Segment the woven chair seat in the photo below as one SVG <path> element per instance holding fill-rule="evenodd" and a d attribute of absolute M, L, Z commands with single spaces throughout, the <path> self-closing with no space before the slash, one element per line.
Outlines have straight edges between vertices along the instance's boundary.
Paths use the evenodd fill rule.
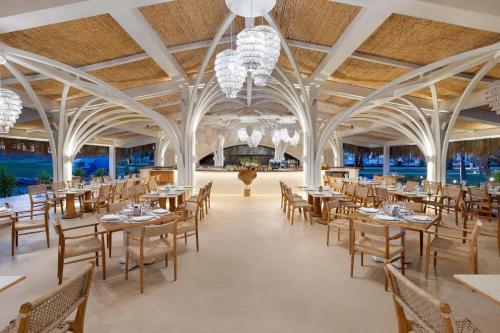
<path fill-rule="evenodd" d="M 362 252 L 366 254 L 370 254 L 382 257 L 385 257 L 385 242 L 365 237 L 361 237 L 356 240 L 355 244 L 355 248 Z M 393 257 L 403 252 L 404 248 L 399 245 L 389 244 L 389 257 Z"/>
<path fill-rule="evenodd" d="M 159 239 L 151 241 L 144 245 L 144 257 L 147 258 L 155 257 L 160 255 L 164 255 L 170 253 L 172 249 L 172 247 L 168 239 L 164 238 L 163 239 Z M 129 246 L 128 251 L 130 256 L 136 259 L 140 258 L 140 246 Z"/>
<path fill-rule="evenodd" d="M 333 219 L 335 220 L 331 220 L 329 223 L 330 226 L 335 227 L 341 229 L 348 230 L 350 229 L 349 220 L 347 219 Z"/>
<path fill-rule="evenodd" d="M 312 207 L 308 202 L 304 201 L 294 201 L 293 205 L 294 207 L 298 207 L 302 208 L 303 207 L 312 208 Z"/>
<path fill-rule="evenodd" d="M 470 255 L 470 250 L 468 244 L 464 244 L 458 241 L 454 241 L 449 239 L 443 238 L 437 237 L 439 238 L 433 238 L 431 242 L 431 251 L 434 251 L 455 256 L 461 257 L 464 259 L 468 259 Z"/>
<path fill-rule="evenodd" d="M 301 201 L 306 202 L 302 197 L 298 196 L 295 196 L 292 198 L 294 202 L 299 202 Z"/>
<path fill-rule="evenodd" d="M 186 233 L 189 232 L 194 231 L 196 230 L 196 226 L 194 222 L 195 221 L 183 221 L 177 223 L 177 233 L 180 234 Z"/>
<path fill-rule="evenodd" d="M 64 257 L 66 258 L 78 256 L 86 254 L 93 253 L 97 252 L 101 250 L 101 240 L 97 236 L 88 237 L 79 239 L 71 240 L 67 240 L 66 243 Z"/>
<path fill-rule="evenodd" d="M 454 327 L 453 333 L 481 333 L 481 331 L 475 327 L 469 319 L 465 318 L 452 318 L 452 323 Z M 428 333 L 429 331 L 417 323 L 415 321 L 412 326 L 412 330 L 409 332 L 414 333 Z"/>
<path fill-rule="evenodd" d="M 16 222 L 15 227 L 16 230 L 20 231 L 33 229 L 44 228 L 45 226 L 45 221 L 43 220 L 25 220 L 27 221 L 22 221 Z"/>
<path fill-rule="evenodd" d="M 50 333 L 62 333 L 67 332 L 70 330 L 70 326 L 68 323 L 64 322 L 60 323 L 57 327 L 50 331 Z M 18 331 L 16 327 L 16 320 L 12 320 L 8 326 L 0 332 L 1 333 L 17 333 Z"/>
<path fill-rule="evenodd" d="M 52 202 L 60 202 L 65 200 L 65 197 L 54 197 L 47 199 Z"/>

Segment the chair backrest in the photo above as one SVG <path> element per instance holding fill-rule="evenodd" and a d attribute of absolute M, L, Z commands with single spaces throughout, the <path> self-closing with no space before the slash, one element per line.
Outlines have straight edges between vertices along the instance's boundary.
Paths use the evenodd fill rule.
<path fill-rule="evenodd" d="M 406 207 L 406 208 L 418 213 L 424 213 L 424 206 L 422 202 L 415 202 L 401 201 L 396 203 L 400 205 L 401 206 Z"/>
<path fill-rule="evenodd" d="M 126 202 L 116 202 L 114 203 L 110 203 L 107 210 L 111 213 L 118 212 L 128 207 Z"/>
<path fill-rule="evenodd" d="M 34 195 L 42 194 L 46 195 L 47 191 L 47 186 L 44 184 L 39 184 L 37 185 L 28 185 L 28 192 L 30 196 L 30 197 Z"/>
<path fill-rule="evenodd" d="M 134 192 L 136 196 L 137 197 L 141 195 L 147 194 L 146 193 L 146 187 L 145 185 L 141 183 L 134 186 Z"/>
<path fill-rule="evenodd" d="M 474 253 L 474 252 L 477 247 L 477 240 L 480 233 L 480 231 L 483 225 L 481 221 L 479 220 L 477 220 L 473 228 L 471 235 L 471 240 L 469 243 L 469 248 L 471 252 L 470 251 L 471 254 Z"/>
<path fill-rule="evenodd" d="M 112 181 L 112 177 L 108 175 L 102 177 L 104 183 L 105 182 L 110 182 Z"/>
<path fill-rule="evenodd" d="M 418 287 L 404 276 L 392 265 L 388 264 L 385 268 L 389 286 L 393 296 L 398 315 L 398 321 L 405 321 L 399 324 L 403 326 L 407 324 L 407 316 L 417 324 L 425 328 L 425 332 L 440 333 L 453 333 L 453 330 L 450 317 L 451 310 L 449 305 L 438 300 Z"/>
<path fill-rule="evenodd" d="M 197 212 L 199 208 L 199 204 L 197 204 L 193 202 L 188 201 L 185 203 L 185 207 L 184 207 L 186 211 L 195 213 Z"/>
<path fill-rule="evenodd" d="M 67 181 L 67 183 L 68 187 L 72 188 L 76 187 L 81 183 L 81 179 L 75 179 Z"/>
<path fill-rule="evenodd" d="M 51 187 L 52 191 L 64 190 L 66 186 L 65 182 L 63 181 L 61 182 L 55 182 L 51 184 Z"/>
<path fill-rule="evenodd" d="M 110 194 L 112 189 L 112 185 L 101 185 L 99 189 L 99 198 L 108 198 Z"/>
<path fill-rule="evenodd" d="M 133 200 L 135 195 L 134 193 L 134 189 L 131 187 L 124 187 L 122 190 L 121 195 L 121 199 L 122 201 Z"/>
<path fill-rule="evenodd" d="M 419 183 L 415 181 L 407 181 L 405 185 L 406 189 L 409 191 L 415 191 L 419 185 Z"/>
<path fill-rule="evenodd" d="M 442 195 L 445 197 L 447 197 L 458 200 L 459 199 L 462 192 L 462 187 L 459 185 L 444 185 L 442 189 Z"/>
<path fill-rule="evenodd" d="M 373 177 L 373 181 L 378 183 L 382 183 L 384 181 L 384 177 L 379 175 L 374 175 Z"/>
<path fill-rule="evenodd" d="M 481 201 L 486 203 L 491 201 L 488 192 L 488 188 L 485 186 L 482 187 L 469 187 L 468 190 L 468 197 L 472 202 L 472 198 L 477 200 L 479 198 Z"/>
<path fill-rule="evenodd" d="M 173 234 L 175 239 L 177 228 L 177 223 L 174 221 L 168 223 L 156 225 L 150 225 L 142 227 L 141 236 L 142 237 L 146 238 L 147 237 L 155 237 L 164 236 L 169 234 Z"/>
<path fill-rule="evenodd" d="M 370 223 L 362 222 L 357 220 L 353 220 L 352 227 L 353 232 L 357 231 L 363 233 L 365 237 L 370 236 L 384 237 L 388 238 L 389 232 L 388 234 L 389 226 L 385 225 L 376 224 L 375 220 L 374 223 Z"/>
<path fill-rule="evenodd" d="M 94 263 L 89 263 L 88 265 L 69 280 L 32 302 L 24 303 L 20 308 L 19 314 L 16 320 L 16 328 L 18 333 L 39 332 L 50 332 L 63 322 L 73 312 L 78 309 L 75 319 L 75 321 L 81 321 L 75 326 L 83 328 L 83 323 L 87 301 L 92 282 L 94 267 Z"/>
<path fill-rule="evenodd" d="M 156 190 L 158 186 L 155 180 L 151 179 L 148 183 L 148 191 L 151 192 L 156 191 Z"/>
<path fill-rule="evenodd" d="M 359 199 L 366 200 L 368 197 L 369 191 L 369 187 L 364 185 L 358 185 L 356 191 L 356 195 Z"/>
<path fill-rule="evenodd" d="M 99 183 L 103 182 L 102 181 L 102 177 L 100 176 L 93 176 L 92 178 L 92 182 Z"/>
<path fill-rule="evenodd" d="M 435 194 L 439 194 L 441 190 L 441 182 L 435 182 L 426 180 L 425 182 L 424 180 L 424 191 L 430 193 Z"/>
<path fill-rule="evenodd" d="M 355 184 L 351 182 L 346 184 L 346 194 L 350 196 L 354 196 L 356 192 L 356 184 Z"/>
<path fill-rule="evenodd" d="M 384 180 L 383 180 L 388 186 L 392 186 L 396 185 L 397 181 L 397 178 L 392 176 L 384 176 Z"/>
<path fill-rule="evenodd" d="M 378 201 L 385 201 L 389 199 L 389 197 L 387 189 L 382 187 L 375 187 L 375 193 Z"/>

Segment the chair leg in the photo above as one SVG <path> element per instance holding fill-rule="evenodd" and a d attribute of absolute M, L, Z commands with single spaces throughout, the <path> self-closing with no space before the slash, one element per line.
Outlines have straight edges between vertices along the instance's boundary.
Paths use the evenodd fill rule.
<path fill-rule="evenodd" d="M 351 279 L 353 276 L 354 263 L 354 259 L 355 251 L 353 250 L 351 254 L 351 259 L 350 274 Z"/>
<path fill-rule="evenodd" d="M 139 267 L 140 265 L 140 293 L 143 294 L 144 288 L 144 258 L 140 258 Z"/>
<path fill-rule="evenodd" d="M 47 247 L 50 248 L 50 236 L 48 227 L 46 228 L 45 229 L 46 237 Z"/>
<path fill-rule="evenodd" d="M 404 276 L 405 274 L 405 255 L 404 250 L 401 254 L 400 261 L 401 259 L 401 271 Z"/>
<path fill-rule="evenodd" d="M 95 252 L 96 262 L 96 267 L 100 266 L 99 265 L 99 259 L 98 252 Z"/>
<path fill-rule="evenodd" d="M 185 245 L 187 245 L 187 233 L 184 233 L 184 237 Z"/>
<path fill-rule="evenodd" d="M 199 236 L 198 231 L 197 229 L 195 234 L 196 240 L 196 247 L 198 253 L 199 251 Z"/>
<path fill-rule="evenodd" d="M 106 280 L 106 253 L 105 248 L 104 239 L 102 239 L 101 253 L 102 257 L 102 270 L 103 280 Z"/>
<path fill-rule="evenodd" d="M 174 268 L 174 281 L 178 280 L 177 279 L 177 255 L 175 251 L 174 252 L 173 256 Z"/>
<path fill-rule="evenodd" d="M 111 231 L 108 235 L 108 254 L 110 259 L 112 256 L 112 234 Z"/>
<path fill-rule="evenodd" d="M 13 232 L 11 234 L 11 254 L 13 257 L 15 253 L 16 239 L 16 234 L 17 233 Z"/>
<path fill-rule="evenodd" d="M 425 258 L 425 264 L 424 262 L 425 268 L 425 275 L 426 281 L 428 278 L 429 269 L 430 263 L 430 239 L 428 238 L 427 242 Z"/>
<path fill-rule="evenodd" d="M 360 254 L 361 266 L 365 265 L 364 264 L 364 255 L 362 251 Z"/>
<path fill-rule="evenodd" d="M 437 252 L 434 252 L 433 263 L 434 269 L 436 269 L 437 263 Z"/>
<path fill-rule="evenodd" d="M 291 221 L 291 225 L 293 225 L 294 221 L 294 217 L 295 209 L 294 207 L 292 211 Z"/>
<path fill-rule="evenodd" d="M 128 280 L 128 273 L 129 257 L 129 253 L 127 249 L 125 249 L 125 280 Z"/>
<path fill-rule="evenodd" d="M 165 267 L 168 267 L 168 254 L 165 254 Z"/>
<path fill-rule="evenodd" d="M 326 241 L 327 246 L 329 246 L 330 230 L 330 225 L 328 225 L 327 228 L 327 243 Z"/>
<path fill-rule="evenodd" d="M 337 240 L 340 241 L 340 229 L 341 228 L 337 229 Z"/>

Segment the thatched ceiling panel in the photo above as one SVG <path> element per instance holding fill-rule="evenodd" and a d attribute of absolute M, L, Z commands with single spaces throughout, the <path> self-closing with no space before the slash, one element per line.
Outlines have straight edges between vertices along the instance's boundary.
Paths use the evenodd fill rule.
<path fill-rule="evenodd" d="M 187 51 L 175 53 L 174 55 L 176 59 L 183 69 L 188 75 L 193 75 L 198 74 L 202 63 L 207 53 L 208 48 L 203 48 L 199 49 Z M 214 63 L 216 54 L 221 51 L 227 48 L 227 47 L 223 45 L 218 45 L 216 49 L 209 62 L 205 72 L 212 72 L 214 67 Z"/>
<path fill-rule="evenodd" d="M 321 52 L 298 48 L 294 47 L 290 47 L 293 56 L 297 64 L 299 71 L 302 75 L 308 75 L 312 74 L 324 58 L 325 54 Z M 282 68 L 288 71 L 292 71 L 292 69 L 288 58 L 283 50 L 282 51 L 278 63 Z"/>
<path fill-rule="evenodd" d="M 436 89 L 439 100 L 444 100 L 454 98 L 460 96 L 466 88 L 470 81 L 462 79 L 452 77 L 447 79 L 440 81 L 436 83 Z M 424 89 L 413 93 L 410 95 L 417 97 L 428 99 L 432 99 L 431 91 L 428 87 Z M 480 90 L 487 87 L 487 83 L 479 83 L 476 87 L 474 91 Z"/>
<path fill-rule="evenodd" d="M 64 85 L 60 82 L 52 79 L 44 79 L 30 82 L 31 86 L 38 96 L 50 99 L 56 100 L 60 100 Z M 88 94 L 73 88 L 70 88 L 68 95 L 69 100 L 70 99 L 88 96 Z M 9 86 L 10 87 L 23 91 L 23 87 L 19 84 L 14 84 Z"/>
<path fill-rule="evenodd" d="M 370 88 L 377 89 L 391 81 L 409 72 L 409 70 L 407 69 L 374 63 L 356 59 L 347 59 L 329 79 L 330 80 Z"/>
<path fill-rule="evenodd" d="M 470 50 L 493 44 L 500 41 L 500 34 L 439 22 L 397 14 L 393 14 L 359 47 L 358 51 L 363 53 L 422 65 L 427 64 Z"/>
<path fill-rule="evenodd" d="M 173 103 L 179 101 L 180 99 L 181 94 L 179 93 L 174 93 L 172 94 L 164 95 L 148 99 L 142 100 L 140 102 L 145 105 L 153 108 L 159 105 L 162 105 L 168 103 Z"/>
<path fill-rule="evenodd" d="M 285 37 L 290 39 L 329 46 L 334 44 L 355 16 L 359 10 L 359 7 L 322 0 L 278 0 L 276 5 L 271 13 L 275 18 Z M 261 23 L 258 19 L 256 23 Z"/>
<path fill-rule="evenodd" d="M 180 105 L 174 105 L 170 106 L 161 108 L 154 110 L 164 115 L 166 115 L 181 112 L 181 108 Z"/>
<path fill-rule="evenodd" d="M 348 107 L 353 105 L 358 101 L 356 100 L 342 97 L 334 96 L 326 94 L 320 94 L 319 99 L 323 102 L 330 103 L 328 104 L 333 104 L 344 107 Z"/>
<path fill-rule="evenodd" d="M 159 34 L 163 41 L 168 46 L 172 46 L 185 44 L 212 39 L 229 11 L 225 4 L 224 0 L 196 1 L 198 0 L 178 0 L 170 2 L 143 7 L 140 10 L 148 21 Z M 238 16 L 233 25 L 233 33 L 235 34 L 241 30 L 244 26 L 244 19 Z M 226 33 L 230 33 L 230 28 Z"/>
<path fill-rule="evenodd" d="M 143 52 L 139 45 L 137 45 L 110 15 L 106 14 L 39 27 L 1 34 L 0 41 L 12 46 L 59 61 L 72 66 L 77 67 L 131 55 Z"/>
<path fill-rule="evenodd" d="M 469 130 L 479 130 L 495 128 L 497 126 L 495 126 L 491 124 L 487 124 L 479 122 L 472 121 L 460 119 L 457 119 L 455 126 L 456 129 Z"/>
<path fill-rule="evenodd" d="M 125 64 L 102 69 L 90 72 L 91 74 L 112 85 L 119 89 L 127 89 L 139 86 L 161 82 L 169 80 L 169 78 L 165 73 L 150 57 L 139 61 L 132 62 Z"/>

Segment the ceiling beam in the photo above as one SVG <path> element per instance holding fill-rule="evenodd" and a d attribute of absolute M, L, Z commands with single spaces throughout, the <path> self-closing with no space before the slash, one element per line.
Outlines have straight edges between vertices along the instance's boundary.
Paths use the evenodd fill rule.
<path fill-rule="evenodd" d="M 391 12 L 389 9 L 385 8 L 371 7 L 373 8 L 362 8 L 351 22 L 337 41 L 331 48 L 329 52 L 310 77 L 311 82 L 320 84 L 328 79 L 333 72 L 345 62 L 368 37 L 390 16 Z"/>
<path fill-rule="evenodd" d="M 166 74 L 174 80 L 178 80 L 182 79 L 189 82 L 189 78 L 177 61 L 173 55 L 169 53 L 167 48 L 160 37 L 142 14 L 138 8 L 124 8 L 118 5 L 110 9 L 110 14 L 121 26 L 152 59 L 164 70 Z"/>
<path fill-rule="evenodd" d="M 472 28 L 500 33 L 500 7 L 497 0 L 492 0 L 459 1 L 441 0 L 337 0 L 329 0 L 367 8 L 377 8 L 389 10 L 395 13 L 417 17 Z"/>
<path fill-rule="evenodd" d="M 462 110 L 459 115 L 459 119 L 467 120 L 500 127 L 500 115 L 495 112 L 481 109 L 468 109 L 466 110 Z"/>

